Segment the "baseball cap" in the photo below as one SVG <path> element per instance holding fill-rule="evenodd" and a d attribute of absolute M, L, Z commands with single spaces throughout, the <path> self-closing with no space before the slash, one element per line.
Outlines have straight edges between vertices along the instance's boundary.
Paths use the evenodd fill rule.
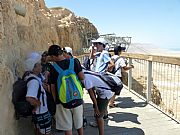
<path fill-rule="evenodd" d="M 104 39 L 105 38 L 100 37 L 96 40 L 92 40 L 92 43 L 100 43 L 105 45 L 109 43 Z"/>
<path fill-rule="evenodd" d="M 52 55 L 57 56 L 62 53 L 59 53 L 62 51 L 60 46 L 58 45 L 51 45 L 48 50 L 48 55 L 52 56 Z"/>
<path fill-rule="evenodd" d="M 66 52 L 71 54 L 72 55 L 73 55 L 72 50 L 72 48 L 70 47 L 66 47 L 64 48 Z"/>
<path fill-rule="evenodd" d="M 42 57 L 39 53 L 35 52 L 31 52 L 33 53 L 30 53 L 24 63 L 25 65 L 25 70 L 28 71 L 32 71 L 36 63 L 41 62 L 41 57 Z"/>

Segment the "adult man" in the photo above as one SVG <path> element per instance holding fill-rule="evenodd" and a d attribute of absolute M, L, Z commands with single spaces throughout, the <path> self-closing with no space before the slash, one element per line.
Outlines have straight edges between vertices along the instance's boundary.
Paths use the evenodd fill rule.
<path fill-rule="evenodd" d="M 76 77 L 83 81 L 84 77 L 84 73 L 82 71 L 82 69 L 79 61 L 77 60 L 79 59 L 66 59 L 63 55 L 63 51 L 60 46 L 56 45 L 51 45 L 48 50 L 48 55 L 50 55 L 52 61 L 54 61 L 54 65 L 55 64 L 62 69 L 62 72 L 61 73 L 57 71 L 57 70 L 55 67 L 51 69 L 50 73 L 51 83 L 51 87 L 53 95 L 54 98 L 57 104 L 56 113 L 56 128 L 60 130 L 64 130 L 65 131 L 65 135 L 72 135 L 72 129 L 73 123 L 78 132 L 79 135 L 83 135 L 83 127 L 82 129 L 83 123 L 83 108 L 82 103 L 83 105 L 83 100 L 77 100 L 80 102 L 73 102 L 73 105 L 76 104 L 76 106 L 72 108 L 67 109 L 68 106 L 65 107 L 63 103 L 59 100 L 61 95 L 62 97 L 63 95 L 58 87 L 59 88 L 60 87 L 57 82 L 58 79 L 60 74 L 62 74 L 67 71 L 64 70 L 69 70 L 69 67 L 72 66 L 71 72 L 75 72 Z M 72 61 L 74 61 L 74 65 L 72 65 Z M 74 93 L 75 97 L 78 93 Z M 70 85 L 72 84 L 68 84 L 68 86 Z M 63 78 L 63 75 L 62 77 L 59 78 Z M 65 90 L 66 91 L 64 88 L 63 91 Z M 65 99 L 67 98 L 65 97 L 64 97 Z"/>

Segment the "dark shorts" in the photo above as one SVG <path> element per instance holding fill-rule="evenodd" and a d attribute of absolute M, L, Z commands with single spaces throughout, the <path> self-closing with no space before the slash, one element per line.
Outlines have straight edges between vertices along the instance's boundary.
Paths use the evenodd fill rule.
<path fill-rule="evenodd" d="M 107 108 L 109 101 L 106 97 L 106 99 L 97 98 L 97 102 L 98 108 L 100 112 L 100 116 L 95 116 L 98 118 L 102 118 L 104 116 L 105 112 L 107 109 Z"/>
<path fill-rule="evenodd" d="M 120 93 L 122 89 L 116 92 L 115 93 L 114 95 L 120 95 Z M 122 81 L 122 77 L 117 76 L 121 81 Z"/>

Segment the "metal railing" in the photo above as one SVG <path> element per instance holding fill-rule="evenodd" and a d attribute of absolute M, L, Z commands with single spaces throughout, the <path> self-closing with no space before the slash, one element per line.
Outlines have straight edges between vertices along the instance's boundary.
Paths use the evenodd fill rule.
<path fill-rule="evenodd" d="M 135 68 L 129 71 L 128 77 L 124 77 L 124 78 L 128 78 L 133 81 L 128 81 L 128 87 L 129 89 L 134 91 L 140 95 L 149 103 L 153 105 L 158 109 L 172 118 L 178 122 L 180 122 L 180 58 L 176 57 L 157 56 L 153 55 L 136 54 L 132 54 L 124 53 L 123 56 L 129 59 L 130 63 L 132 60 L 133 66 L 134 64 Z"/>
<path fill-rule="evenodd" d="M 175 57 L 157 56 L 153 55 L 137 54 L 123 53 L 122 56 L 128 59 L 128 63 L 134 65 L 133 69 L 128 71 L 128 72 L 125 71 L 121 74 L 123 74 L 123 83 L 128 86 L 129 90 L 136 93 L 137 94 L 149 103 L 154 106 L 158 109 L 178 122 L 180 122 L 180 59 L 179 57 Z M 80 55 L 82 56 L 78 56 L 79 61 L 82 63 L 87 55 Z"/>

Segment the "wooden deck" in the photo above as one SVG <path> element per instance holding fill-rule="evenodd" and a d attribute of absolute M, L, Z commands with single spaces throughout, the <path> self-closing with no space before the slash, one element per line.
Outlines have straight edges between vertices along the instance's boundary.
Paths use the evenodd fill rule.
<path fill-rule="evenodd" d="M 180 124 L 178 124 L 174 121 L 150 105 L 146 104 L 144 100 L 141 99 L 127 90 L 123 88 L 121 95 L 121 96 L 117 97 L 116 102 L 118 105 L 118 107 L 110 109 L 108 109 L 109 113 L 109 119 L 105 121 L 105 135 L 180 135 Z M 98 129 L 93 127 L 89 127 L 89 122 L 94 120 L 93 113 L 92 103 L 90 99 L 88 93 L 87 95 L 85 91 L 84 98 L 85 102 L 84 109 L 85 115 L 88 121 L 88 124 L 86 128 L 84 128 L 84 135 L 98 135 Z M 65 134 L 61 131 L 54 131 L 53 135 L 63 135 Z M 77 135 L 76 131 L 74 131 L 74 135 Z"/>

